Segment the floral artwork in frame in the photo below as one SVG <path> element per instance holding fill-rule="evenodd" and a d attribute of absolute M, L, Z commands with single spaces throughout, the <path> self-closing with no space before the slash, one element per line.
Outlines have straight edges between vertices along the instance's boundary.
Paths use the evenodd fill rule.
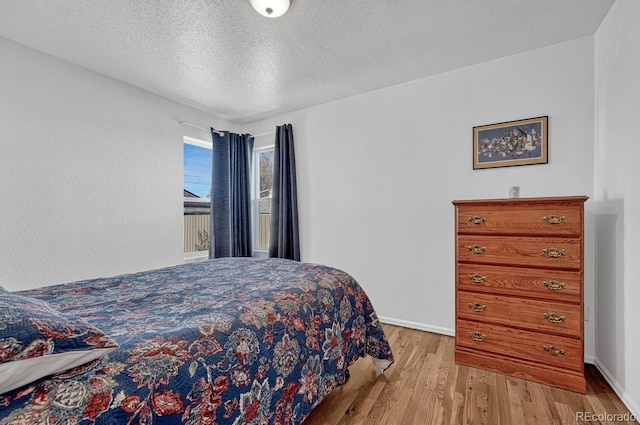
<path fill-rule="evenodd" d="M 548 116 L 539 117 L 480 126 L 473 127 L 473 169 L 491 168 L 537 164 L 546 164 L 548 160 Z"/>

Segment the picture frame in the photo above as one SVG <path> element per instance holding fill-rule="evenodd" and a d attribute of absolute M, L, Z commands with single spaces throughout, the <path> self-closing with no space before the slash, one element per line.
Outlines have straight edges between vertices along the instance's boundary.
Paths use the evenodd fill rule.
<path fill-rule="evenodd" d="M 548 163 L 548 116 L 531 118 L 473 127 L 473 169 L 493 168 Z"/>

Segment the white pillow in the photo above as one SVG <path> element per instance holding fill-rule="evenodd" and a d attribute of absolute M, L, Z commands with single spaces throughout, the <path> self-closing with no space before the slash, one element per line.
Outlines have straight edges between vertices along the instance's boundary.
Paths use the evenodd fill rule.
<path fill-rule="evenodd" d="M 102 331 L 79 317 L 58 312 L 52 308 L 44 301 L 9 292 L 0 287 L 0 394 L 7 392 L 44 377 L 70 369 L 99 358 L 118 348 L 118 344 Z"/>

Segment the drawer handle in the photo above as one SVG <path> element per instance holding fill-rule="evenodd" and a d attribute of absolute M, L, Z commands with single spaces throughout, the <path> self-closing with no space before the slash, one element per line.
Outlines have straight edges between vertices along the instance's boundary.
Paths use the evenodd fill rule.
<path fill-rule="evenodd" d="M 484 340 L 487 337 L 479 332 L 470 332 L 469 335 L 474 341 L 478 341 L 479 342 Z"/>
<path fill-rule="evenodd" d="M 479 225 L 485 222 L 486 222 L 487 219 L 478 215 L 473 216 L 468 218 L 468 222 L 473 223 L 471 224 Z"/>
<path fill-rule="evenodd" d="M 566 319 L 566 317 L 553 312 L 550 313 L 544 313 L 543 316 L 546 319 L 550 322 L 555 324 L 564 322 Z"/>
<path fill-rule="evenodd" d="M 561 355 L 565 355 L 565 350 L 559 348 L 554 345 L 553 345 L 549 347 L 545 346 L 543 347 L 545 351 L 549 352 L 551 355 L 556 356 Z"/>
<path fill-rule="evenodd" d="M 473 252 L 475 254 L 480 254 L 486 252 L 487 248 L 476 244 L 477 245 L 469 246 L 468 247 L 469 251 Z"/>
<path fill-rule="evenodd" d="M 564 216 L 559 216 L 555 213 L 551 215 L 543 217 L 543 221 L 548 223 L 551 224 L 558 224 L 562 223 L 566 221 L 566 217 Z"/>
<path fill-rule="evenodd" d="M 477 312 L 482 312 L 486 310 L 486 305 L 483 305 L 477 302 L 475 303 L 469 303 L 469 308 Z"/>
<path fill-rule="evenodd" d="M 565 288 L 567 284 L 554 280 L 550 280 L 552 281 L 544 281 L 543 284 L 546 287 L 551 290 L 561 290 Z"/>
<path fill-rule="evenodd" d="M 556 258 L 566 255 L 566 254 L 565 250 L 563 250 L 553 247 L 552 247 L 548 249 L 543 249 L 542 252 L 549 257 Z"/>
<path fill-rule="evenodd" d="M 475 283 L 482 283 L 486 281 L 487 279 L 487 277 L 483 275 L 476 273 L 475 274 L 469 275 L 469 280 L 470 280 Z"/>

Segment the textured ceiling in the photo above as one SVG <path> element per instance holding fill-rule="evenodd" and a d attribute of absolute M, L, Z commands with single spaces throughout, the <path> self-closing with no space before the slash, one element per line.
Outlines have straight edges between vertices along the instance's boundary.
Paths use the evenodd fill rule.
<path fill-rule="evenodd" d="M 294 0 L 287 14 L 277 19 L 265 18 L 254 11 L 246 0 L 0 0 L 0 35 L 89 69 L 171 99 L 194 106 L 235 122 L 243 123 L 521 52 L 593 34 L 615 0 Z"/>

